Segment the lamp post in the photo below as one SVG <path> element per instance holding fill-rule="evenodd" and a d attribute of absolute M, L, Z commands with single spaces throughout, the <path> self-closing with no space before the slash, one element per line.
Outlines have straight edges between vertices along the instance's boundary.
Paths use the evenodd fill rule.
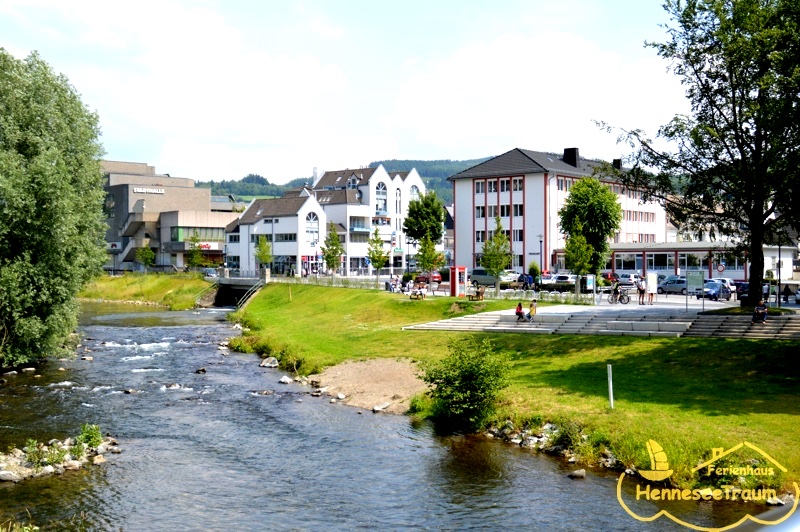
<path fill-rule="evenodd" d="M 539 254 L 539 265 L 540 275 L 544 267 L 543 266 L 543 233 L 542 235 L 541 233 L 537 235 L 539 240 L 540 247 Z"/>

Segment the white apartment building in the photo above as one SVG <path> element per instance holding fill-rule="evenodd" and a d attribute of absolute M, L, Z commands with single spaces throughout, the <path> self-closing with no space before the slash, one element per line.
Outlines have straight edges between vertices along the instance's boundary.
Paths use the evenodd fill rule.
<path fill-rule="evenodd" d="M 454 250 L 455 264 L 472 268 L 479 265 L 483 243 L 489 239 L 495 227 L 495 217 L 499 215 L 503 229 L 507 232 L 512 250 L 511 268 L 519 272 L 525 271 L 532 262 L 536 262 L 543 270 L 557 270 L 563 267 L 563 251 L 566 239 L 559 229 L 558 211 L 563 206 L 572 185 L 580 179 L 591 176 L 593 167 L 600 161 L 588 160 L 580 157 L 578 148 L 567 148 L 562 155 L 519 149 L 515 149 L 447 178 L 453 183 L 454 199 Z M 607 185 L 617 196 L 624 215 L 620 230 L 612 241 L 622 243 L 647 243 L 664 242 L 666 238 L 666 217 L 664 209 L 654 203 L 643 203 L 637 191 L 627 190 L 616 182 L 608 180 Z"/>

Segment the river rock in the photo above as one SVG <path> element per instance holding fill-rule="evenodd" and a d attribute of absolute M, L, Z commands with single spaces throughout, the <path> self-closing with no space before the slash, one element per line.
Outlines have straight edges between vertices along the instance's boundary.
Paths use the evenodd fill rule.
<path fill-rule="evenodd" d="M 19 474 L 13 471 L 4 470 L 0 470 L 0 481 L 4 481 L 17 482 L 23 480 L 23 477 Z"/>
<path fill-rule="evenodd" d="M 336 403 L 337 401 L 337 399 L 335 398 L 331 398 L 329 402 L 332 403 Z"/>
<path fill-rule="evenodd" d="M 775 497 L 771 497 L 766 500 L 766 504 L 770 506 L 781 506 L 785 505 L 785 502 L 779 498 Z"/>
<path fill-rule="evenodd" d="M 570 472 L 567 476 L 570 478 L 575 479 L 583 479 L 586 477 L 586 473 L 585 469 L 581 469 Z"/>
<path fill-rule="evenodd" d="M 289 377 L 284 375 L 279 379 L 279 383 L 285 384 L 289 384 L 293 382 L 293 380 Z"/>
<path fill-rule="evenodd" d="M 340 393 L 337 394 L 336 398 L 339 400 L 343 400 L 347 397 L 346 396 L 345 394 L 340 392 Z"/>
<path fill-rule="evenodd" d="M 76 471 L 80 469 L 82 465 L 80 461 L 75 460 L 71 460 L 64 463 L 64 468 L 67 470 Z"/>
<path fill-rule="evenodd" d="M 372 411 L 375 412 L 379 412 L 384 410 L 389 407 L 391 403 L 387 402 L 373 406 Z"/>
<path fill-rule="evenodd" d="M 94 465 L 98 465 L 106 462 L 105 458 L 102 454 L 98 454 L 93 458 L 92 462 Z"/>
<path fill-rule="evenodd" d="M 10 371 L 3 374 L 6 376 L 10 376 L 17 375 L 17 371 Z"/>
<path fill-rule="evenodd" d="M 28 373 L 31 372 L 35 372 L 36 370 L 36 368 L 28 367 L 24 368 L 22 368 L 22 370 L 20 371 Z"/>
<path fill-rule="evenodd" d="M 203 367 L 202 367 L 198 369 L 193 373 L 200 374 L 205 374 L 207 370 Z"/>
<path fill-rule="evenodd" d="M 82 355 L 81 360 L 88 361 L 92 361 L 94 360 L 92 356 L 83 356 Z"/>
<path fill-rule="evenodd" d="M 262 360 L 259 365 L 261 367 L 274 368 L 278 367 L 279 363 L 277 359 L 274 357 L 267 357 Z"/>

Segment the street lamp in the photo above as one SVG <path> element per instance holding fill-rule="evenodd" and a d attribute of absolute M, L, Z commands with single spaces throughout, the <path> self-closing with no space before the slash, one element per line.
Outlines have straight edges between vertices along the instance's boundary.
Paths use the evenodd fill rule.
<path fill-rule="evenodd" d="M 540 247 L 539 254 L 539 265 L 540 275 L 543 269 L 543 233 L 542 235 L 541 233 L 537 235 L 539 240 Z"/>

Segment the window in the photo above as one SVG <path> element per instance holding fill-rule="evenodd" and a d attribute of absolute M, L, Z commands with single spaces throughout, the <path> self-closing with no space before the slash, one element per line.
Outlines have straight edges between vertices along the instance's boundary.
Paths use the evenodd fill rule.
<path fill-rule="evenodd" d="M 478 194 L 483 194 L 485 190 L 485 183 L 482 181 L 476 181 L 475 184 L 475 193 Z"/>
<path fill-rule="evenodd" d="M 519 242 L 523 241 L 523 230 L 521 229 L 517 229 L 513 230 L 513 241 L 515 241 Z"/>
<path fill-rule="evenodd" d="M 275 235 L 275 242 L 296 242 L 297 238 L 296 233 L 280 233 Z"/>
<path fill-rule="evenodd" d="M 509 205 L 501 205 L 500 208 L 500 216 L 503 217 L 509 217 L 511 210 L 511 206 Z"/>
<path fill-rule="evenodd" d="M 170 241 L 175 242 L 189 242 L 196 234 L 199 240 L 205 242 L 225 242 L 225 233 L 224 228 L 204 227 L 170 227 Z"/>
<path fill-rule="evenodd" d="M 238 243 L 240 240 L 240 235 L 238 234 L 229 234 L 228 237 L 228 242 L 231 243 Z"/>
<path fill-rule="evenodd" d="M 486 231 L 476 231 L 476 237 L 475 241 L 479 243 L 481 242 L 485 242 L 486 240 Z"/>
<path fill-rule="evenodd" d="M 376 187 L 376 201 L 375 205 L 376 209 L 376 214 L 386 214 L 387 210 L 387 188 L 385 184 L 381 182 Z"/>
<path fill-rule="evenodd" d="M 493 218 L 497 217 L 498 213 L 498 206 L 494 205 L 490 205 L 489 207 L 488 205 L 488 216 L 489 218 Z"/>
<path fill-rule="evenodd" d="M 306 241 L 310 243 L 314 243 L 319 241 L 319 219 L 316 213 L 312 212 L 306 216 Z"/>
<path fill-rule="evenodd" d="M 270 234 L 255 234 L 255 233 L 250 235 L 250 242 L 256 244 L 258 243 L 260 237 L 265 237 L 267 243 L 272 242 L 272 235 Z"/>
<path fill-rule="evenodd" d="M 522 217 L 524 212 L 523 208 L 523 204 L 514 204 L 513 207 L 513 216 L 518 217 Z"/>
<path fill-rule="evenodd" d="M 115 195 L 112 193 L 107 193 L 105 200 L 104 207 L 104 214 L 109 218 L 115 218 Z"/>
<path fill-rule="evenodd" d="M 240 267 L 240 260 L 239 256 L 233 255 L 227 255 L 225 263 L 227 267 L 236 269 Z"/>
<path fill-rule="evenodd" d="M 512 189 L 515 191 L 522 191 L 523 189 L 523 182 L 522 178 L 514 178 L 512 182 Z"/>
<path fill-rule="evenodd" d="M 476 218 L 485 218 L 486 211 L 484 206 L 476 206 Z"/>
<path fill-rule="evenodd" d="M 496 193 L 497 191 L 497 181 L 495 180 L 491 180 L 487 181 L 487 192 L 490 193 Z"/>
<path fill-rule="evenodd" d="M 413 200 L 418 200 L 420 196 L 420 192 L 418 187 L 416 185 L 412 185 L 410 191 L 410 199 Z"/>
<path fill-rule="evenodd" d="M 508 179 L 501 179 L 500 182 L 500 191 L 502 192 L 506 192 L 510 191 L 510 180 Z"/>

